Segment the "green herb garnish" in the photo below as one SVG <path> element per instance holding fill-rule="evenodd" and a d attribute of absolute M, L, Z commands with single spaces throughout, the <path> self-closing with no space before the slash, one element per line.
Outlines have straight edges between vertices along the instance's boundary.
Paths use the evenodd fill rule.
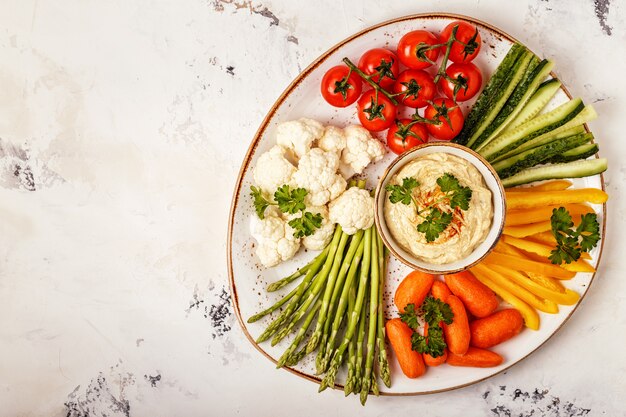
<path fill-rule="evenodd" d="M 250 188 L 256 213 L 260 219 L 264 219 L 266 209 L 271 205 L 277 206 L 282 213 L 291 214 L 296 214 L 302 212 L 301 217 L 292 219 L 288 223 L 294 230 L 293 236 L 297 238 L 312 235 L 316 229 L 320 228 L 323 220 L 322 215 L 318 213 L 314 214 L 306 211 L 305 197 L 309 194 L 305 188 L 299 188 L 291 189 L 289 185 L 285 184 L 280 187 L 275 191 L 274 196 L 275 202 L 269 201 L 258 187 L 252 186 Z"/>
<path fill-rule="evenodd" d="M 387 185 L 385 189 L 389 192 L 389 200 L 394 204 L 399 202 L 405 205 L 409 205 L 413 201 L 418 215 L 425 220 L 417 226 L 417 230 L 425 235 L 426 241 L 430 243 L 436 240 L 440 235 L 450 224 L 453 218 L 453 212 L 457 207 L 465 211 L 469 209 L 469 205 L 472 195 L 472 190 L 468 187 L 461 186 L 459 180 L 450 173 L 446 173 L 438 178 L 436 182 L 444 196 L 428 205 L 420 211 L 416 201 L 413 199 L 413 189 L 420 185 L 418 181 L 412 177 L 403 178 L 401 185 Z M 451 210 L 445 211 L 435 206 L 448 200 Z"/>
<path fill-rule="evenodd" d="M 251 191 L 250 195 L 254 198 L 254 205 L 257 216 L 261 219 L 265 219 L 265 211 L 268 206 L 272 204 L 264 197 L 262 191 L 258 188 L 254 186 L 249 187 Z"/>
<path fill-rule="evenodd" d="M 304 200 L 309 191 L 303 188 L 296 188 L 291 190 L 289 185 L 284 185 L 279 187 L 274 194 L 274 198 L 278 205 L 280 210 L 284 213 L 294 214 L 307 209 Z"/>
<path fill-rule="evenodd" d="M 437 208 L 432 208 L 424 221 L 417 226 L 417 230 L 425 235 L 426 241 L 430 243 L 436 240 L 439 236 L 450 224 L 453 216 L 451 212 L 444 212 Z"/>
<path fill-rule="evenodd" d="M 323 218 L 321 214 L 319 213 L 314 214 L 310 212 L 303 212 L 301 217 L 290 220 L 288 223 L 294 230 L 294 237 L 298 238 L 312 235 L 316 229 L 320 228 L 322 223 Z"/>
<path fill-rule="evenodd" d="M 423 336 L 416 332 L 419 327 L 418 318 L 418 312 L 416 312 L 414 304 L 408 304 L 405 308 L 404 312 L 400 314 L 401 319 L 414 331 L 411 338 L 412 350 L 422 353 L 426 353 L 435 358 L 443 355 L 446 344 L 443 334 L 441 323 L 450 324 L 452 323 L 454 315 L 449 305 L 440 300 L 430 296 L 425 299 L 419 311 L 428 325 L 428 336 Z"/>
<path fill-rule="evenodd" d="M 402 180 L 402 185 L 387 185 L 386 189 L 390 194 L 389 199 L 393 204 L 400 202 L 405 205 L 409 205 L 412 200 L 412 190 L 419 186 L 419 182 L 415 178 L 411 177 L 407 177 Z"/>
<path fill-rule="evenodd" d="M 549 258 L 552 263 L 559 265 L 564 262 L 569 264 L 578 260 L 583 252 L 587 252 L 596 246 L 600 238 L 599 233 L 599 225 L 596 213 L 590 213 L 582 215 L 580 224 L 575 229 L 571 214 L 563 207 L 554 209 L 550 219 L 551 223 L 552 232 L 557 242 L 556 248 L 552 250 Z"/>

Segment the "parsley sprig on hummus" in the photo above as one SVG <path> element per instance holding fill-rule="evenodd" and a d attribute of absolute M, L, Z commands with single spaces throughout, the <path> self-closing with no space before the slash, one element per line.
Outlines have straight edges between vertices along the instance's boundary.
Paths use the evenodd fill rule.
<path fill-rule="evenodd" d="M 414 195 L 414 189 L 419 187 L 419 183 L 414 177 L 407 177 L 402 179 L 402 184 L 392 185 L 387 185 L 386 189 L 389 193 L 389 199 L 393 204 L 400 203 L 407 205 L 414 203 L 417 215 L 425 220 L 417 226 L 418 232 L 424 233 L 427 242 L 434 242 L 440 235 L 444 231 L 449 227 L 453 220 L 456 208 L 467 212 L 472 195 L 472 190 L 468 187 L 462 186 L 456 177 L 450 173 L 446 173 L 435 181 L 440 191 L 436 197 L 423 206 L 419 204 Z"/>

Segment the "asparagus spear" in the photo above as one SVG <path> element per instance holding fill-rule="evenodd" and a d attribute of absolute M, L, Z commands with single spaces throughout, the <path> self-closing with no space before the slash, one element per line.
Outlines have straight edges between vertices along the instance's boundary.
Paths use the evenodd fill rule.
<path fill-rule="evenodd" d="M 371 270 L 370 293 L 369 318 L 368 329 L 367 350 L 367 354 L 365 366 L 365 371 L 363 375 L 360 396 L 361 402 L 364 406 L 371 387 L 373 363 L 376 349 L 377 316 L 379 297 L 378 298 L 379 284 L 379 268 L 378 249 L 378 239 L 375 237 L 371 239 L 371 252 L 376 255 L 371 257 Z"/>
<path fill-rule="evenodd" d="M 349 271 L 340 295 L 332 324 L 332 327 L 326 345 L 322 359 L 318 364 L 317 372 L 320 373 L 326 370 L 333 355 L 335 350 L 335 341 L 345 314 L 350 290 L 354 286 L 351 284 L 355 281 L 356 274 L 360 264 L 364 249 L 364 242 L 359 238 L 359 245 L 355 255 L 351 260 Z"/>
<path fill-rule="evenodd" d="M 266 329 L 257 339 L 256 342 L 260 343 L 266 340 L 274 334 L 291 316 L 296 307 L 298 306 L 303 294 L 313 278 L 317 273 L 323 262 L 323 267 L 320 273 L 323 277 L 327 275 L 333 262 L 339 243 L 343 234 L 340 226 L 336 226 L 333 238 L 330 245 L 328 256 L 323 261 L 321 258 L 316 260 L 314 264 L 308 271 L 303 281 L 299 286 L 297 292 L 286 308 Z"/>
<path fill-rule="evenodd" d="M 357 337 L 356 365 L 355 370 L 355 381 L 354 386 L 353 393 L 356 394 L 360 392 L 362 383 L 363 363 L 363 350 L 365 335 L 365 328 L 367 320 L 367 314 L 368 304 L 366 299 L 362 307 L 360 314 L 359 325 Z M 369 283 L 366 283 L 366 292 L 369 287 Z"/>
<path fill-rule="evenodd" d="M 329 250 L 329 246 L 326 246 L 322 252 L 314 259 L 310 263 L 303 267 L 299 269 L 288 277 L 283 278 L 268 285 L 266 292 L 272 292 L 277 291 L 295 280 L 299 277 L 307 273 L 307 272 L 315 262 L 318 258 L 323 257 L 324 259 L 327 255 Z"/>
<path fill-rule="evenodd" d="M 382 239 L 377 233 L 378 251 L 378 255 L 380 275 L 379 281 L 378 320 L 377 326 L 378 326 L 377 338 L 378 344 L 378 369 L 382 380 L 387 387 L 391 387 L 390 372 L 386 349 L 385 332 L 384 307 L 383 294 L 385 283 L 386 274 L 385 265 L 385 251 Z"/>
<path fill-rule="evenodd" d="M 339 248 L 332 263 L 332 268 L 329 275 L 323 297 L 322 304 L 314 332 L 311 337 L 307 345 L 307 354 L 313 352 L 318 347 L 322 334 L 328 311 L 335 282 L 339 272 L 339 270 L 343 260 L 343 251 L 350 236 L 347 234 L 342 232 Z M 341 229 L 339 225 L 336 229 Z"/>
<path fill-rule="evenodd" d="M 278 309 L 283 305 L 287 303 L 297 292 L 299 287 L 296 287 L 289 293 L 276 303 L 270 307 L 250 317 L 247 322 L 252 323 L 257 321 L 266 315 L 269 314 Z"/>
<path fill-rule="evenodd" d="M 348 346 L 351 338 L 356 329 L 357 322 L 356 318 L 361 312 L 365 298 L 365 294 L 369 277 L 370 260 L 371 256 L 372 228 L 365 230 L 364 239 L 364 255 L 361 261 L 361 267 L 359 285 L 356 301 L 348 322 L 350 324 L 346 330 L 343 340 L 340 346 L 335 352 L 330 367 L 320 385 L 320 392 L 330 386 L 333 386 L 338 369 L 343 362 L 343 355 Z M 356 370 L 358 371 L 358 362 Z"/>
<path fill-rule="evenodd" d="M 352 392 L 354 385 L 354 379 L 356 363 L 356 352 L 357 334 L 354 333 L 348 346 L 348 369 L 344 391 L 346 397 Z M 356 287 L 358 286 L 358 282 L 354 281 L 349 293 L 348 304 L 348 316 L 349 314 L 348 328 L 351 324 L 350 316 L 355 304 L 356 296 Z"/>
<path fill-rule="evenodd" d="M 346 244 L 349 238 L 349 235 L 342 233 L 340 241 L 333 260 L 327 258 L 327 262 L 332 263 L 332 268 L 329 275 L 324 273 L 326 266 L 325 267 L 316 279 L 317 282 L 309 296 L 302 299 L 304 299 L 303 303 L 299 306 L 298 311 L 289 318 L 283 323 L 287 326 L 281 329 L 280 329 L 272 341 L 272 346 L 278 343 L 283 338 L 290 333 L 302 316 L 324 288 L 329 286 L 336 276 L 338 267 L 335 267 L 336 264 L 341 262 Z M 318 324 L 321 316 L 321 310 L 318 319 Z M 324 291 L 324 297 L 328 291 Z M 322 306 L 324 302 L 322 299 Z"/>
<path fill-rule="evenodd" d="M 311 309 L 308 313 L 299 331 L 290 345 L 287 349 L 279 359 L 277 363 L 277 368 L 281 368 L 286 363 L 300 343 L 302 339 L 303 339 L 315 316 L 318 311 L 322 301 L 318 298 L 315 303 Z"/>
<path fill-rule="evenodd" d="M 339 295 L 344 286 L 345 279 L 352 264 L 354 256 L 358 249 L 364 232 L 360 229 L 356 234 L 351 237 L 349 247 L 345 257 L 342 262 L 332 293 L 326 320 L 324 324 L 321 340 L 316 358 L 316 374 L 322 374 L 327 369 L 327 363 L 324 363 L 325 353 L 331 327 L 333 322 L 332 318 L 335 317 L 335 311 L 339 301 Z"/>

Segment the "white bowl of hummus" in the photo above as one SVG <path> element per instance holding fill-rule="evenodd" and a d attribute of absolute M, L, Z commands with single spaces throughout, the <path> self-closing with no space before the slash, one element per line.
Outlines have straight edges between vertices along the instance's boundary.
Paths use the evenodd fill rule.
<path fill-rule="evenodd" d="M 470 267 L 481 261 L 495 246 L 503 230 L 506 210 L 503 187 L 496 173 L 488 162 L 475 152 L 461 145 L 440 142 L 421 145 L 399 156 L 386 170 L 376 190 L 376 226 L 387 247 L 398 259 L 411 267 L 431 274 L 444 274 L 457 272 Z"/>

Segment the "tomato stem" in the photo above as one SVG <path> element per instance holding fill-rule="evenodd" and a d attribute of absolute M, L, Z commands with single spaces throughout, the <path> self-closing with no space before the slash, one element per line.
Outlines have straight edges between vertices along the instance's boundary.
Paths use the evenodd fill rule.
<path fill-rule="evenodd" d="M 450 37 L 446 43 L 441 44 L 446 46 L 446 51 L 443 57 L 442 62 L 436 75 L 434 78 L 435 85 L 441 77 L 445 75 L 447 64 L 452 47 L 453 43 L 457 41 L 456 36 L 459 26 L 457 25 L 453 27 Z"/>
<path fill-rule="evenodd" d="M 372 77 L 366 74 L 362 71 L 353 63 L 346 57 L 342 61 L 353 71 L 357 74 L 366 82 L 375 89 L 377 94 L 379 92 L 385 95 L 394 105 L 398 105 L 397 100 L 393 96 L 393 95 L 388 92 L 372 79 Z"/>

